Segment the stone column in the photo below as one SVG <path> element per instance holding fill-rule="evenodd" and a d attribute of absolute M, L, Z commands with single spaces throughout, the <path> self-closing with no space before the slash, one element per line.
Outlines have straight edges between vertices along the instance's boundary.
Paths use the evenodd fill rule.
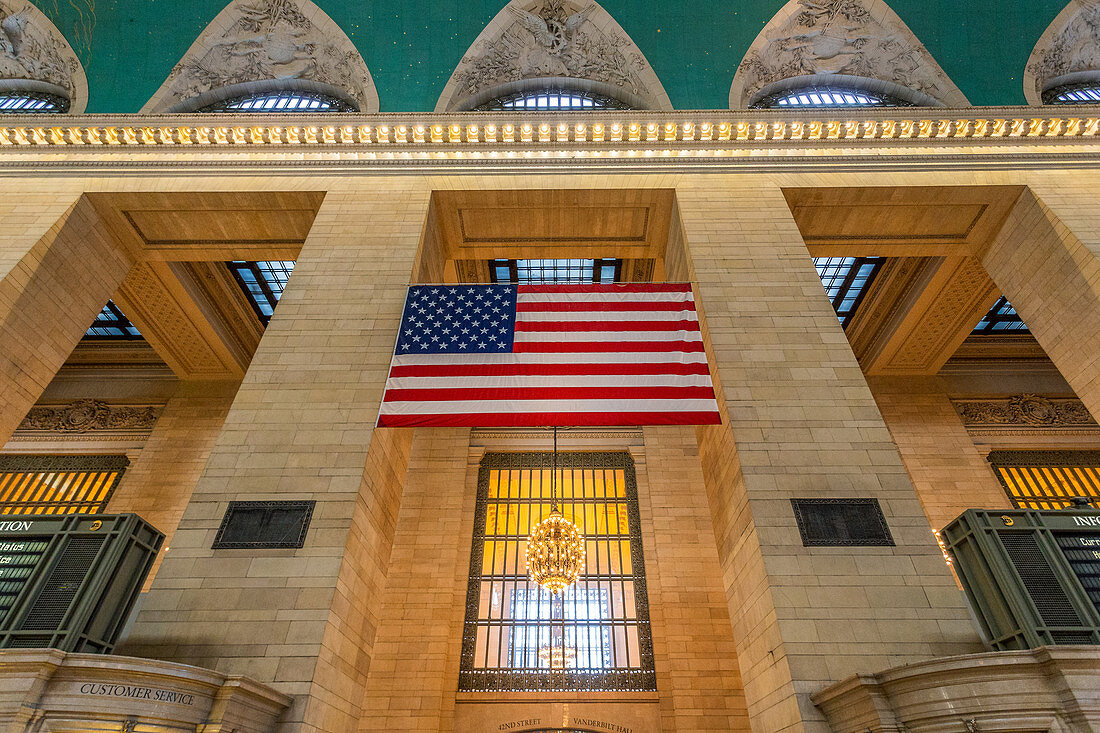
<path fill-rule="evenodd" d="M 717 549 L 695 433 L 690 427 L 646 427 L 644 453 L 635 453 L 642 520 L 647 583 L 663 730 L 674 731 L 749 731 L 749 721 Z"/>
<path fill-rule="evenodd" d="M 722 426 L 699 428 L 700 449 L 750 718 L 757 731 L 828 731 L 826 723 L 808 695 L 853 673 L 875 671 L 907 661 L 980 650 L 979 638 L 941 554 L 915 492 L 850 347 L 830 305 L 779 187 L 765 182 L 715 176 L 695 179 L 676 190 L 683 231 L 674 233 L 670 246 L 686 243 L 685 274 L 694 274 L 725 421 Z M 877 497 L 897 547 L 803 547 L 789 499 Z"/>
<path fill-rule="evenodd" d="M 406 485 L 402 497 L 372 663 L 369 672 L 360 731 L 451 731 L 453 726 L 471 548 L 470 543 L 478 465 L 469 463 L 469 429 L 419 428 L 413 440 Z"/>
<path fill-rule="evenodd" d="M 938 530 L 969 508 L 1008 509 L 1011 503 L 981 451 L 974 444 L 938 378 L 905 377 L 897 378 L 880 377 L 871 379 L 873 396 L 897 447 L 932 528 Z"/>
<path fill-rule="evenodd" d="M 173 544 L 136 621 L 125 652 L 164 658 L 249 676 L 296 697 L 283 722 L 285 731 L 352 731 L 358 721 L 412 431 L 374 430 L 405 294 L 427 211 L 430 192 L 421 179 L 410 177 L 380 181 L 358 177 L 352 190 L 329 193 L 321 206 L 280 303 L 262 339 L 180 523 Z M 211 550 L 211 545 L 228 504 L 230 500 L 315 500 L 316 506 L 304 547 L 299 550 Z"/>
<path fill-rule="evenodd" d="M 93 206 L 85 198 L 35 195 L 6 189 L 0 211 L 0 445 L 7 441 L 122 281 L 134 261 L 135 253 L 126 251 L 107 230 Z"/>
<path fill-rule="evenodd" d="M 110 513 L 136 513 L 166 535 L 164 546 L 147 582 L 147 588 L 152 582 L 161 561 L 171 546 L 173 536 L 223 425 L 237 388 L 238 383 L 196 382 L 182 382 L 166 404 L 141 452 L 124 475 L 108 506 Z"/>
<path fill-rule="evenodd" d="M 1073 180 L 1071 185 L 1045 189 L 1040 197 L 1031 189 L 1023 191 L 1000 231 L 982 257 L 984 267 L 1015 308 L 1052 361 L 1094 417 L 1100 417 L 1100 253 L 1100 205 L 1096 205 L 1100 189 L 1091 177 L 1083 174 L 1062 180 Z M 1073 224 L 1067 227 L 1063 217 Z"/>

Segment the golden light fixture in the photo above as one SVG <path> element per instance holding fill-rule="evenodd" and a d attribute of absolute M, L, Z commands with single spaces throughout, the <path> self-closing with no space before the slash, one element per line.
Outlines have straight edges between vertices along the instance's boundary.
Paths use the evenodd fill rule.
<path fill-rule="evenodd" d="M 547 517 L 534 526 L 528 538 L 526 556 L 530 580 L 556 594 L 575 583 L 582 573 L 585 562 L 585 540 L 579 529 L 562 515 L 558 507 L 556 493 L 557 453 L 557 428 L 554 428 L 554 448 L 550 487 L 551 511 Z"/>

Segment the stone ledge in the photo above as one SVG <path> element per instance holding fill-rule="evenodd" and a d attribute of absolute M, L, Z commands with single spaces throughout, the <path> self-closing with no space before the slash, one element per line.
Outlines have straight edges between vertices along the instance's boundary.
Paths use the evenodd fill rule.
<path fill-rule="evenodd" d="M 289 697 L 245 677 L 229 675 L 194 666 L 156 660 L 108 655 L 67 653 L 52 649 L 0 651 L 0 730 L 124 730 L 268 733 L 274 729 L 276 719 L 291 701 Z"/>
<path fill-rule="evenodd" d="M 992 652 L 942 658 L 888 669 L 877 674 L 855 675 L 813 694 L 811 699 L 824 713 L 834 733 L 925 733 L 968 730 L 991 733 L 1027 730 L 1048 731 L 1100 730 L 1100 650 L 1092 646 L 1058 646 L 1007 652 Z"/>

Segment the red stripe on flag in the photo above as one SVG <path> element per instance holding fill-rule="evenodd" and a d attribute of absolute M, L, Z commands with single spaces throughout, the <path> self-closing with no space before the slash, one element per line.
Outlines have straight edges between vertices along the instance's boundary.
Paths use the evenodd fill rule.
<path fill-rule="evenodd" d="M 616 331 L 676 331 L 699 332 L 698 322 L 694 320 L 664 321 L 595 321 L 573 320 L 571 321 L 517 321 L 515 325 L 515 331 L 534 332 L 551 332 L 555 333 L 566 332 Z"/>
<path fill-rule="evenodd" d="M 512 414 L 500 413 L 437 414 L 403 415 L 385 414 L 380 416 L 378 426 L 384 427 L 446 426 L 451 427 L 545 427 L 566 425 L 573 426 L 622 426 L 720 424 L 720 414 L 715 411 L 671 411 L 667 412 L 607 412 L 593 413 L 577 412 L 517 413 Z"/>
<path fill-rule="evenodd" d="M 522 284 L 517 286 L 518 294 L 537 293 L 553 294 L 564 293 L 643 293 L 668 292 L 691 292 L 691 285 L 684 283 L 642 283 L 638 284 L 548 284 L 538 285 Z"/>
<path fill-rule="evenodd" d="M 657 399 L 673 400 L 680 399 L 714 399 L 714 393 L 712 387 L 515 387 L 420 389 L 386 389 L 383 402 L 428 402 L 474 400 L 562 400 Z"/>
<path fill-rule="evenodd" d="M 571 364 L 466 364 L 410 365 L 394 366 L 390 373 L 390 378 L 409 377 L 490 376 L 553 376 L 606 375 L 710 375 L 707 363 L 630 363 L 614 364 L 592 363 Z"/>
<path fill-rule="evenodd" d="M 609 301 L 575 302 L 553 301 L 522 301 L 517 303 L 517 312 L 625 312 L 648 311 L 696 311 L 694 301 Z"/>
<path fill-rule="evenodd" d="M 651 342 L 627 342 L 577 342 L 573 343 L 561 342 L 515 342 L 513 348 L 513 353 L 592 353 L 669 352 L 700 353 L 704 351 L 702 342 L 671 341 Z"/>

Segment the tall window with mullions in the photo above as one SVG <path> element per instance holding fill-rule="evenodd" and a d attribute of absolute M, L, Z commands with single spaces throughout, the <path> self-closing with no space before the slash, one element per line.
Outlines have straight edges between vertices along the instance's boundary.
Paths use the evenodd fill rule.
<path fill-rule="evenodd" d="M 579 527 L 586 539 L 586 572 L 576 584 L 556 596 L 527 579 L 526 540 L 531 528 L 550 513 L 551 453 L 486 454 L 480 469 L 460 674 L 460 689 L 469 691 L 656 690 L 633 460 L 625 453 L 559 453 L 559 493 L 562 513 Z"/>

